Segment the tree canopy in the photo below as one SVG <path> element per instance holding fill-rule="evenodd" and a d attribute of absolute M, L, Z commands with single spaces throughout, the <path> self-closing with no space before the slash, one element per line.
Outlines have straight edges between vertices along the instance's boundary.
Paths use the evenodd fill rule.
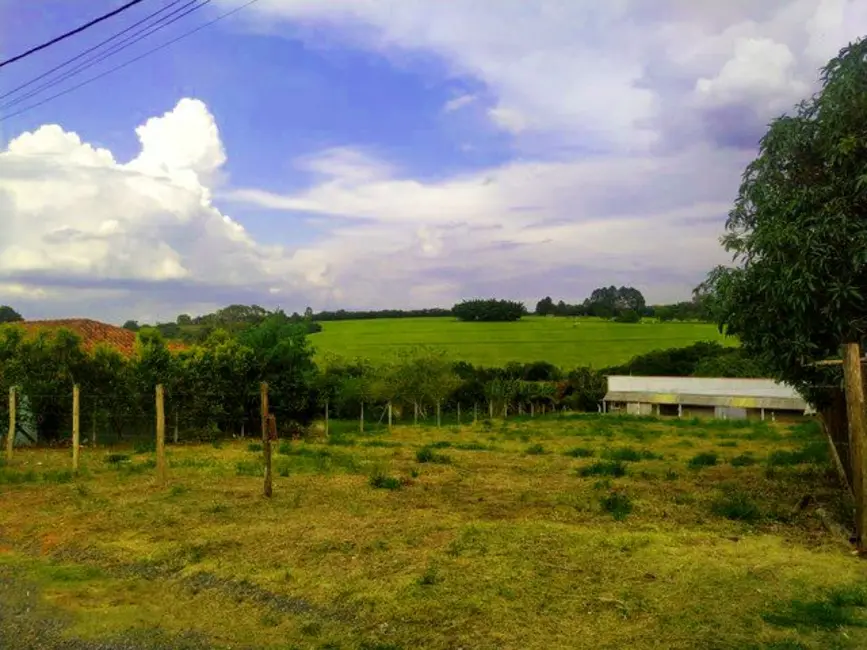
<path fill-rule="evenodd" d="M 497 321 L 518 321 L 527 311 L 523 303 L 506 300 L 486 299 L 463 300 L 451 309 L 458 320 L 467 321 L 492 322 Z"/>
<path fill-rule="evenodd" d="M 23 320 L 23 317 L 16 310 L 9 306 L 5 305 L 0 305 L 0 324 L 7 323 L 19 322 Z"/>
<path fill-rule="evenodd" d="M 759 155 L 746 169 L 737 199 L 727 221 L 723 244 L 734 256 L 735 266 L 712 271 L 705 286 L 714 289 L 716 321 L 729 333 L 739 337 L 746 351 L 779 378 L 793 384 L 818 407 L 832 400 L 831 389 L 840 383 L 833 370 L 812 365 L 818 360 L 837 355 L 841 343 L 861 341 L 867 330 L 867 120 L 867 41 L 861 40 L 846 47 L 822 69 L 822 91 L 798 105 L 794 115 L 775 119 L 760 143 Z"/>

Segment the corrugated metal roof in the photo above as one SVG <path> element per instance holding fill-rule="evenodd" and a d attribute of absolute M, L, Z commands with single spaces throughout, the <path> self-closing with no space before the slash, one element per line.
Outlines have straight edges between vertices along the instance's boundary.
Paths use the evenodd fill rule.
<path fill-rule="evenodd" d="M 639 402 L 661 404 L 672 404 L 741 407 L 807 411 L 809 406 L 793 387 L 767 379 L 701 378 L 697 377 L 654 377 L 608 376 L 608 393 L 603 400 L 611 402 Z"/>

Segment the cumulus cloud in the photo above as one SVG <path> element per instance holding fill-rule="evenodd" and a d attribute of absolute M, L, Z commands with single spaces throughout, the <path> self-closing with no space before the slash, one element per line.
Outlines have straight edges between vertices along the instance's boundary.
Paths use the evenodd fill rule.
<path fill-rule="evenodd" d="M 273 286 L 287 292 L 307 285 L 304 264 L 278 248 L 259 245 L 240 225 L 213 206 L 208 182 L 227 159 L 214 118 L 200 100 L 182 99 L 172 111 L 148 121 L 137 129 L 142 150 L 133 160 L 120 164 L 109 151 L 93 147 L 57 125 L 47 125 L 13 139 L 0 155 L 0 270 L 0 297 L 20 298 L 23 294 L 64 302 L 68 300 L 121 298 L 128 304 L 140 292 L 176 301 L 190 301 L 196 294 L 221 296 L 232 288 L 248 294 L 266 294 Z"/>

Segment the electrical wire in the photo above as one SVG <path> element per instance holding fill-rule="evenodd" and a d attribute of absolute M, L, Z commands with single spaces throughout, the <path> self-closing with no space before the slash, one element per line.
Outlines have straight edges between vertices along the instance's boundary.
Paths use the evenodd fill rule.
<path fill-rule="evenodd" d="M 1 95 L 0 100 L 10 96 L 74 62 L 99 48 L 163 12 L 184 0 L 174 0 L 167 5 L 143 18 L 117 33 L 71 58 L 61 63 L 29 81 L 18 86 Z"/>
<path fill-rule="evenodd" d="M 29 99 L 67 80 L 96 65 L 183 18 L 208 4 L 213 0 L 187 0 L 186 4 L 163 17 L 154 23 L 136 32 L 126 39 L 99 53 L 56 78 L 51 79 L 32 90 L 0 106 L 0 111 L 4 111 Z M 22 85 L 25 87 L 31 84 L 41 77 L 37 78 Z M 80 58 L 84 53 L 70 60 L 71 61 Z M 15 92 L 14 90 L 1 97 L 5 97 Z M 184 0 L 175 0 L 174 4 Z M 113 40 L 118 34 L 107 40 Z M 65 63 L 58 67 L 64 67 Z"/>
<path fill-rule="evenodd" d="M 184 33 L 179 36 L 99 74 L 40 101 L 24 107 L 10 114 L 0 117 L 0 123 L 29 111 L 92 83 L 106 76 L 124 68 L 182 40 L 212 25 L 229 17 L 260 1 L 258 0 L 247 0 L 249 1 L 195 28 Z"/>
<path fill-rule="evenodd" d="M 66 39 L 119 14 L 143 2 L 145 0 L 131 0 L 131 1 L 112 11 L 105 14 L 42 44 L 34 47 L 20 54 L 0 62 L 0 68 L 23 59 Z"/>

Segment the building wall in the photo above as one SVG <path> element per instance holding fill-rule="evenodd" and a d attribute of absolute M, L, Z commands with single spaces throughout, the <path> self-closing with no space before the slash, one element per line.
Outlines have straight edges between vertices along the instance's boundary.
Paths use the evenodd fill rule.
<path fill-rule="evenodd" d="M 677 395 L 682 394 L 689 394 L 727 397 L 734 395 L 742 397 L 756 397 L 802 399 L 798 393 L 792 388 L 769 379 L 739 379 L 719 378 L 608 376 L 608 392 L 641 392 Z"/>

